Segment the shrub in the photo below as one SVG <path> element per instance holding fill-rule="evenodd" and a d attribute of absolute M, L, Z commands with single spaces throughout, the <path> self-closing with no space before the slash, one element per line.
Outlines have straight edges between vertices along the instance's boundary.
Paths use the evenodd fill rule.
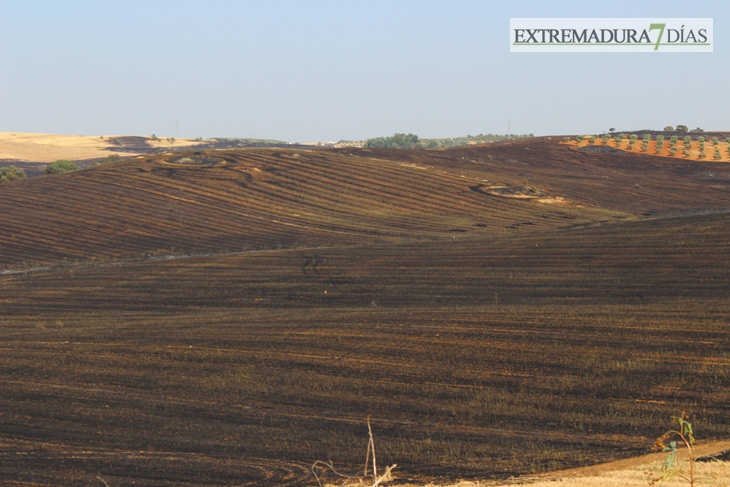
<path fill-rule="evenodd" d="M 663 130 L 666 131 L 670 131 L 668 132 L 674 131 L 674 127 L 672 126 L 665 126 Z"/>
<path fill-rule="evenodd" d="M 7 167 L 0 167 L 0 183 L 21 179 L 25 179 L 27 176 L 23 169 L 12 166 Z"/>
<path fill-rule="evenodd" d="M 687 126 L 685 125 L 677 125 L 676 127 L 676 131 L 681 132 L 688 132 L 689 130 Z"/>
<path fill-rule="evenodd" d="M 57 174 L 75 171 L 78 170 L 78 166 L 74 162 L 70 160 L 59 160 L 49 164 L 46 168 L 46 173 L 51 174 Z"/>
<path fill-rule="evenodd" d="M 677 476 L 689 482 L 692 487 L 695 485 L 695 440 L 693 428 L 686 413 L 682 412 L 679 416 L 673 419 L 678 423 L 679 429 L 671 429 L 656 440 L 655 447 L 658 450 L 669 453 L 663 467 L 664 472 L 661 478 L 656 481 L 661 481 L 672 477 Z M 687 451 L 689 459 L 689 471 L 687 475 L 683 474 L 679 471 L 678 448 L 678 440 L 681 447 L 684 446 Z"/>
<path fill-rule="evenodd" d="M 721 159 L 722 158 L 721 154 L 719 150 L 716 150 L 714 154 L 714 159 L 717 160 Z"/>

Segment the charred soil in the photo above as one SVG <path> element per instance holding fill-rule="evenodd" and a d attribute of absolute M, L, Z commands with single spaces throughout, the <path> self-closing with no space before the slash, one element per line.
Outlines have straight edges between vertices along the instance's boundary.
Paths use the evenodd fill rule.
<path fill-rule="evenodd" d="M 426 151 L 257 149 L 201 153 L 207 164 L 184 163 L 158 155 L 0 187 L 2 317 L 0 321 L 0 478 L 9 485 L 90 485 L 102 478 L 111 485 L 316 485 L 309 469 L 315 460 L 331 460 L 342 470 L 361 471 L 367 444 L 366 417 L 371 419 L 381 465 L 398 463 L 397 476 L 404 482 L 466 478 L 495 479 L 591 464 L 645 453 L 679 410 L 691 412 L 697 436 L 706 439 L 730 436 L 730 302 L 730 209 L 724 167 L 712 166 L 717 177 L 708 185 L 705 165 L 634 154 L 583 153 L 546 138 L 459 149 Z M 561 197 L 565 205 L 546 204 L 542 199 Z M 536 198 L 513 197 L 532 190 Z"/>

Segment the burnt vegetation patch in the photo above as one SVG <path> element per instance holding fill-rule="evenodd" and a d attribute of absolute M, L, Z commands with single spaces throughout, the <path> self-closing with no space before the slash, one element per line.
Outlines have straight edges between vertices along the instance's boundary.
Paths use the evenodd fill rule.
<path fill-rule="evenodd" d="M 167 158 L 166 161 L 171 164 L 186 165 L 211 167 L 225 162 L 225 159 L 202 152 L 198 151 L 199 152 L 185 153 Z"/>
<path fill-rule="evenodd" d="M 0 476 L 4 482 L 61 485 L 155 485 L 313 485 L 312 462 L 331 460 L 344 471 L 361 470 L 371 418 L 381 464 L 397 464 L 396 477 L 419 481 L 500 478 L 604 461 L 647 452 L 678 410 L 690 412 L 698 439 L 727 437 L 730 378 L 730 279 L 730 215 L 726 192 L 706 187 L 707 166 L 683 167 L 633 155 L 590 154 L 569 150 L 554 140 L 532 139 L 447 150 L 326 149 L 318 150 L 257 149 L 198 153 L 212 164 L 178 163 L 163 154 L 0 187 L 2 315 L 0 319 Z M 565 197 L 573 206 L 553 206 L 534 199 L 495 197 L 480 190 L 487 187 L 530 188 Z M 730 174 L 722 165 L 712 165 L 718 180 Z"/>

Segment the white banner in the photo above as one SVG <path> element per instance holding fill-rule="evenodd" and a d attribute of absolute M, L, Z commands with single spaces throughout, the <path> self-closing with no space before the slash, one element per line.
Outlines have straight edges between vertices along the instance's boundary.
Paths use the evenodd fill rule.
<path fill-rule="evenodd" d="M 625 53 L 642 52 L 713 52 L 713 18 L 510 18 L 510 52 L 621 52 Z"/>

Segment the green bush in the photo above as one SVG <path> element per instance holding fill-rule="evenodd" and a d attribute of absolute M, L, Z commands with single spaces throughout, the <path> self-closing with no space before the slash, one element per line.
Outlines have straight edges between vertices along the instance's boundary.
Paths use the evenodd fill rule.
<path fill-rule="evenodd" d="M 46 173 L 51 174 L 57 174 L 75 171 L 79 169 L 77 165 L 73 161 L 67 160 L 59 160 L 49 164 L 46 168 Z"/>
<path fill-rule="evenodd" d="M 27 176 L 23 169 L 18 168 L 14 166 L 10 166 L 8 167 L 0 167 L 0 183 L 21 179 L 25 179 Z"/>

